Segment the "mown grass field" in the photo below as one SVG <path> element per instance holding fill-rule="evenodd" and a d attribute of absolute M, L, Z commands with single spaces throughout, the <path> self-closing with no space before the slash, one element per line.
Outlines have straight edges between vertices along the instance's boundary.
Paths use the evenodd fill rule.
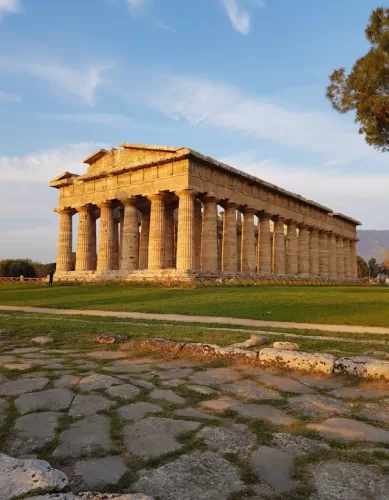
<path fill-rule="evenodd" d="M 115 285 L 93 286 L 55 286 L 51 289 L 46 286 L 13 284 L 0 286 L 0 304 L 26 306 L 74 309 L 90 309 L 105 310 L 216 316 L 268 320 L 350 325 L 389 326 L 389 288 L 379 287 L 256 287 L 177 289 Z"/>

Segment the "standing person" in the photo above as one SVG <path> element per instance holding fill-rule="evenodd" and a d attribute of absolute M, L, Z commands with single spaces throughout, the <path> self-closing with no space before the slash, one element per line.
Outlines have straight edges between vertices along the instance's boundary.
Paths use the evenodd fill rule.
<path fill-rule="evenodd" d="M 49 287 L 52 287 L 53 285 L 53 278 L 55 271 L 54 269 L 50 269 L 48 272 L 49 280 Z"/>

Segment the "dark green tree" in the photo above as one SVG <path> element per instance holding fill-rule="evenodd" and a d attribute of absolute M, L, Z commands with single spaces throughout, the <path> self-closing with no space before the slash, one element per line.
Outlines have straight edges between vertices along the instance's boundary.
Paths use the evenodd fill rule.
<path fill-rule="evenodd" d="M 370 276 L 369 275 L 369 268 L 367 263 L 366 262 L 362 257 L 358 256 L 357 257 L 357 264 L 358 278 L 362 278 Z"/>
<path fill-rule="evenodd" d="M 389 151 L 389 8 L 379 7 L 372 12 L 369 23 L 364 33 L 370 45 L 370 49 L 367 54 L 357 60 L 348 75 L 343 67 L 336 70 L 330 75 L 330 84 L 327 88 L 327 96 L 336 111 L 346 113 L 350 111 L 355 111 L 355 120 L 360 126 L 359 133 L 364 135 L 367 143 L 382 151 Z"/>
<path fill-rule="evenodd" d="M 380 267 L 375 258 L 371 258 L 368 262 L 368 267 L 370 270 L 370 277 L 372 278 L 376 278 L 379 272 L 380 268 Z"/>
<path fill-rule="evenodd" d="M 1 261 L 0 262 L 0 276 L 9 277 L 18 277 L 22 275 L 25 277 L 36 277 L 36 272 L 32 262 L 30 259 L 6 259 Z"/>

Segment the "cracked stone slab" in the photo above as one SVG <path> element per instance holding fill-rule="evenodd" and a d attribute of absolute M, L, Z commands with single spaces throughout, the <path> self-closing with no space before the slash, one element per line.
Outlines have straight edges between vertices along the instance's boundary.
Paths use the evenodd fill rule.
<path fill-rule="evenodd" d="M 40 352 L 40 348 L 36 347 L 30 347 L 28 348 L 16 348 L 10 351 L 11 354 L 24 354 L 29 353 Z"/>
<path fill-rule="evenodd" d="M 30 359 L 35 359 L 48 360 L 53 359 L 49 356 L 40 352 L 35 352 L 37 353 L 27 353 L 23 355 L 23 358 Z"/>
<path fill-rule="evenodd" d="M 21 417 L 17 419 L 14 427 L 15 435 L 10 444 L 10 452 L 14 455 L 18 456 L 28 454 L 43 446 L 49 441 L 55 437 L 55 431 L 60 414 L 56 412 L 39 412 L 37 413 L 32 413 Z"/>
<path fill-rule="evenodd" d="M 60 491 L 68 487 L 68 480 L 64 473 L 51 467 L 49 463 L 43 460 L 31 459 L 19 459 L 13 458 L 4 454 L 0 454 L 0 490 L 2 500 L 10 500 L 19 496 L 37 493 L 42 493 L 54 491 Z"/>
<path fill-rule="evenodd" d="M 200 411 L 193 408 L 184 408 L 186 409 L 181 409 L 177 410 L 174 412 L 177 416 L 190 418 L 204 420 L 214 420 L 216 417 L 206 414 Z"/>
<path fill-rule="evenodd" d="M 154 417 L 148 417 L 133 424 L 125 426 L 124 433 L 124 439 L 125 445 L 128 451 L 144 458 L 152 458 L 160 456 L 173 451 L 179 450 L 182 446 L 177 440 L 177 437 L 186 432 L 195 430 L 200 426 L 200 422 L 195 422 Z"/>
<path fill-rule="evenodd" d="M 75 457 L 79 457 L 85 455 L 89 455 L 94 452 L 101 450 L 107 450 L 110 448 L 109 429 L 108 419 L 100 415 L 94 415 L 71 425 L 70 428 L 62 432 L 60 436 L 59 446 L 53 451 L 53 456 L 58 458 Z"/>
<path fill-rule="evenodd" d="M 303 384 L 298 381 L 286 376 L 277 376 L 264 372 L 258 375 L 258 377 L 261 383 L 277 389 L 283 392 L 287 392 L 301 394 L 305 394 L 312 393 L 312 389 Z"/>
<path fill-rule="evenodd" d="M 268 405 L 246 404 L 241 404 L 233 408 L 236 412 L 242 416 L 249 418 L 261 419 L 268 421 L 277 425 L 291 425 L 296 421 L 293 417 L 278 409 Z"/>
<path fill-rule="evenodd" d="M 363 422 L 345 418 L 332 418 L 320 423 L 310 424 L 306 427 L 318 432 L 325 437 L 343 439 L 349 441 L 369 441 L 374 442 L 389 443 L 389 431 L 372 426 Z"/>
<path fill-rule="evenodd" d="M 225 396 L 227 397 L 223 397 L 216 399 L 207 401 L 203 401 L 200 405 L 200 407 L 208 409 L 215 411 L 224 411 L 228 409 L 233 408 L 239 405 L 241 405 L 241 401 L 236 400 L 232 398 Z"/>
<path fill-rule="evenodd" d="M 16 358 L 15 356 L 7 355 L 1 355 L 0 358 L 0 365 L 2 365 L 6 363 L 12 363 L 16 362 Z"/>
<path fill-rule="evenodd" d="M 134 386 L 130 384 L 122 384 L 124 385 L 113 386 L 107 389 L 106 392 L 112 397 L 119 397 L 126 400 L 130 400 L 137 396 L 140 392 L 141 392 L 139 388 Z"/>
<path fill-rule="evenodd" d="M 146 389 L 150 389 L 154 388 L 154 384 L 145 380 L 139 379 L 128 378 L 127 380 L 134 385 Z"/>
<path fill-rule="evenodd" d="M 340 379 L 333 377 L 331 378 L 312 375 L 293 375 L 293 378 L 306 385 L 310 387 L 318 388 L 323 389 L 338 389 L 343 387 L 344 385 Z"/>
<path fill-rule="evenodd" d="M 370 466 L 354 463 L 335 461 L 329 461 L 309 466 L 309 470 L 316 492 L 310 496 L 309 500 L 384 500 L 388 498 L 389 484 L 389 477 L 381 473 L 377 467 Z"/>
<path fill-rule="evenodd" d="M 354 375 L 364 378 L 381 379 L 389 380 L 389 361 L 384 361 L 362 356 L 358 356 L 356 357 L 347 357 L 336 360 L 334 368 L 335 373 L 342 373 Z"/>
<path fill-rule="evenodd" d="M 177 368 L 169 370 L 159 373 L 159 377 L 164 380 L 178 379 L 187 377 L 193 374 L 193 370 L 188 368 Z"/>
<path fill-rule="evenodd" d="M 355 387 L 345 387 L 343 388 L 337 389 L 330 392 L 330 394 L 336 397 L 350 399 L 377 399 L 384 398 L 389 396 L 389 391 L 372 389 L 363 388 Z"/>
<path fill-rule="evenodd" d="M 321 441 L 308 438 L 299 435 L 295 435 L 284 433 L 274 433 L 273 436 L 272 445 L 277 448 L 292 455 L 305 455 L 316 452 L 321 451 L 329 450 L 331 449 L 329 445 Z"/>
<path fill-rule="evenodd" d="M 150 364 L 135 364 L 127 360 L 121 360 L 105 367 L 103 371 L 119 373 L 137 374 L 146 372 L 151 370 Z"/>
<path fill-rule="evenodd" d="M 59 411 L 68 409 L 70 406 L 74 396 L 72 392 L 67 389 L 51 389 L 35 393 L 29 393 L 19 396 L 15 401 L 16 407 L 22 415 L 34 411 L 40 410 Z"/>
<path fill-rule="evenodd" d="M 29 500 L 154 500 L 152 497 L 144 495 L 140 493 L 132 494 L 111 494 L 91 492 L 83 492 L 76 495 L 72 493 L 50 494 L 38 496 L 30 497 Z"/>
<path fill-rule="evenodd" d="M 205 395 L 210 395 L 215 394 L 218 392 L 217 391 L 211 388 L 205 386 L 195 385 L 187 385 L 186 388 L 192 391 Z"/>
<path fill-rule="evenodd" d="M 22 379 L 16 380 L 8 382 L 0 386 L 0 395 L 5 396 L 19 396 L 23 394 L 31 392 L 38 391 L 44 388 L 49 382 L 49 378 L 40 377 L 36 377 L 38 378 Z"/>
<path fill-rule="evenodd" d="M 364 403 L 361 407 L 360 415 L 371 420 L 384 423 L 389 425 L 389 400 L 388 402 L 376 403 Z"/>
<path fill-rule="evenodd" d="M 117 483 L 126 470 L 126 466 L 122 457 L 118 456 L 109 456 L 102 458 L 95 458 L 79 461 L 75 464 L 75 474 L 79 476 L 83 485 L 88 488 L 94 488 L 100 485 L 105 485 Z"/>
<path fill-rule="evenodd" d="M 32 369 L 33 365 L 34 364 L 28 363 L 5 363 L 3 366 L 4 369 L 16 371 L 26 371 Z"/>
<path fill-rule="evenodd" d="M 116 404 L 115 402 L 108 399 L 102 396 L 98 395 L 76 395 L 73 401 L 69 411 L 69 415 L 76 418 L 90 416 L 100 411 L 107 410 Z"/>
<path fill-rule="evenodd" d="M 135 421 L 141 420 L 146 414 L 150 413 L 154 413 L 164 411 L 160 406 L 150 403 L 146 402 L 138 402 L 133 404 L 127 405 L 119 408 L 119 413 L 122 418 L 126 420 L 130 420 Z"/>
<path fill-rule="evenodd" d="M 225 384 L 220 387 L 223 391 L 231 393 L 246 400 L 254 399 L 257 400 L 273 400 L 282 399 L 278 392 L 268 389 L 262 387 L 249 380 L 244 380 L 229 384 Z"/>
<path fill-rule="evenodd" d="M 202 453 L 196 452 L 189 455 L 185 455 L 174 461 L 155 469 L 141 471 L 139 479 L 134 486 L 135 489 L 163 500 L 227 500 L 233 494 L 245 489 L 245 484 L 241 481 L 239 470 L 229 462 L 216 453 L 208 452 Z"/>
<path fill-rule="evenodd" d="M 293 397 L 288 399 L 288 406 L 294 410 L 306 416 L 313 418 L 328 418 L 334 416 L 343 416 L 351 413 L 351 408 L 350 404 L 328 397 L 319 395 L 303 395 L 301 396 Z"/>
<path fill-rule="evenodd" d="M 274 490 L 279 493 L 287 493 L 296 487 L 297 483 L 292 480 L 291 476 L 293 464 L 293 458 L 290 454 L 275 448 L 273 448 L 266 446 L 262 446 L 252 455 L 251 464 L 253 469 L 256 474 Z"/>
<path fill-rule="evenodd" d="M 155 389 L 149 395 L 150 399 L 157 399 L 164 400 L 169 403 L 178 404 L 185 404 L 185 399 L 175 393 L 171 390 L 167 390 Z"/>
<path fill-rule="evenodd" d="M 228 368 L 210 368 L 203 371 L 195 372 L 189 379 L 191 383 L 198 385 L 219 385 L 225 383 L 238 381 L 237 380 L 241 377 L 240 374 L 235 371 Z"/>
<path fill-rule="evenodd" d="M 108 360 L 126 358 L 127 354 L 123 352 L 113 351 L 107 351 L 102 350 L 98 351 L 93 351 L 86 354 L 86 356 L 93 359 L 102 360 Z"/>
<path fill-rule="evenodd" d="M 172 380 L 162 380 L 163 385 L 166 386 L 174 388 L 179 387 L 185 384 L 185 381 L 181 379 L 174 379 Z"/>
<path fill-rule="evenodd" d="M 79 382 L 78 387 L 84 392 L 92 391 L 95 390 L 106 389 L 111 386 L 123 384 L 123 381 L 114 377 L 102 374 L 98 374 L 94 373 L 81 379 Z"/>
<path fill-rule="evenodd" d="M 256 436 L 243 424 L 235 424 L 229 427 L 205 427 L 198 432 L 197 436 L 205 441 L 206 443 L 212 450 L 224 453 L 231 453 L 243 455 L 249 454 L 255 448 Z"/>

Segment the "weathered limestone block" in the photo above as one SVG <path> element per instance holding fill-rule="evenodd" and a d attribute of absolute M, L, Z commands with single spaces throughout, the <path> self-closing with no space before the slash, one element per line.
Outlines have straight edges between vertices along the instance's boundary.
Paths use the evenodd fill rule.
<path fill-rule="evenodd" d="M 290 350 L 298 350 L 300 347 L 300 345 L 296 343 L 290 342 L 285 342 L 279 341 L 277 342 L 273 342 L 272 347 L 277 349 Z"/>
<path fill-rule="evenodd" d="M 351 357 L 349 358 L 341 358 L 336 361 L 334 367 L 336 373 L 344 373 L 358 376 L 363 378 L 380 379 L 389 380 L 389 361 L 383 361 L 366 357 Z"/>
<path fill-rule="evenodd" d="M 67 478 L 64 473 L 51 467 L 49 463 L 43 460 L 29 459 L 16 459 L 4 454 L 0 454 L 0 498 L 3 500 L 10 500 L 20 496 L 35 493 L 55 492 L 61 491 L 67 487 L 69 483 Z"/>
<path fill-rule="evenodd" d="M 183 346 L 182 351 L 201 355 L 214 357 L 219 358 L 233 357 L 235 359 L 239 359 L 247 361 L 255 361 L 258 357 L 258 352 L 254 351 L 247 351 L 242 349 L 231 347 L 224 347 L 216 345 L 200 343 L 188 343 Z"/>
<path fill-rule="evenodd" d="M 185 344 L 181 342 L 170 341 L 163 339 L 150 339 L 145 341 L 141 342 L 141 347 L 148 349 L 168 351 L 173 352 L 180 352 Z"/>
<path fill-rule="evenodd" d="M 278 365 L 289 369 L 329 374 L 333 373 L 335 361 L 335 357 L 329 354 L 312 353 L 308 353 L 300 351 L 293 351 L 270 348 L 265 348 L 259 351 L 258 363 L 265 365 Z"/>
<path fill-rule="evenodd" d="M 269 342 L 268 338 L 261 336 L 255 335 L 251 335 L 250 339 L 247 340 L 243 342 L 232 344 L 231 347 L 236 348 L 243 349 L 260 345 L 268 344 Z"/>

